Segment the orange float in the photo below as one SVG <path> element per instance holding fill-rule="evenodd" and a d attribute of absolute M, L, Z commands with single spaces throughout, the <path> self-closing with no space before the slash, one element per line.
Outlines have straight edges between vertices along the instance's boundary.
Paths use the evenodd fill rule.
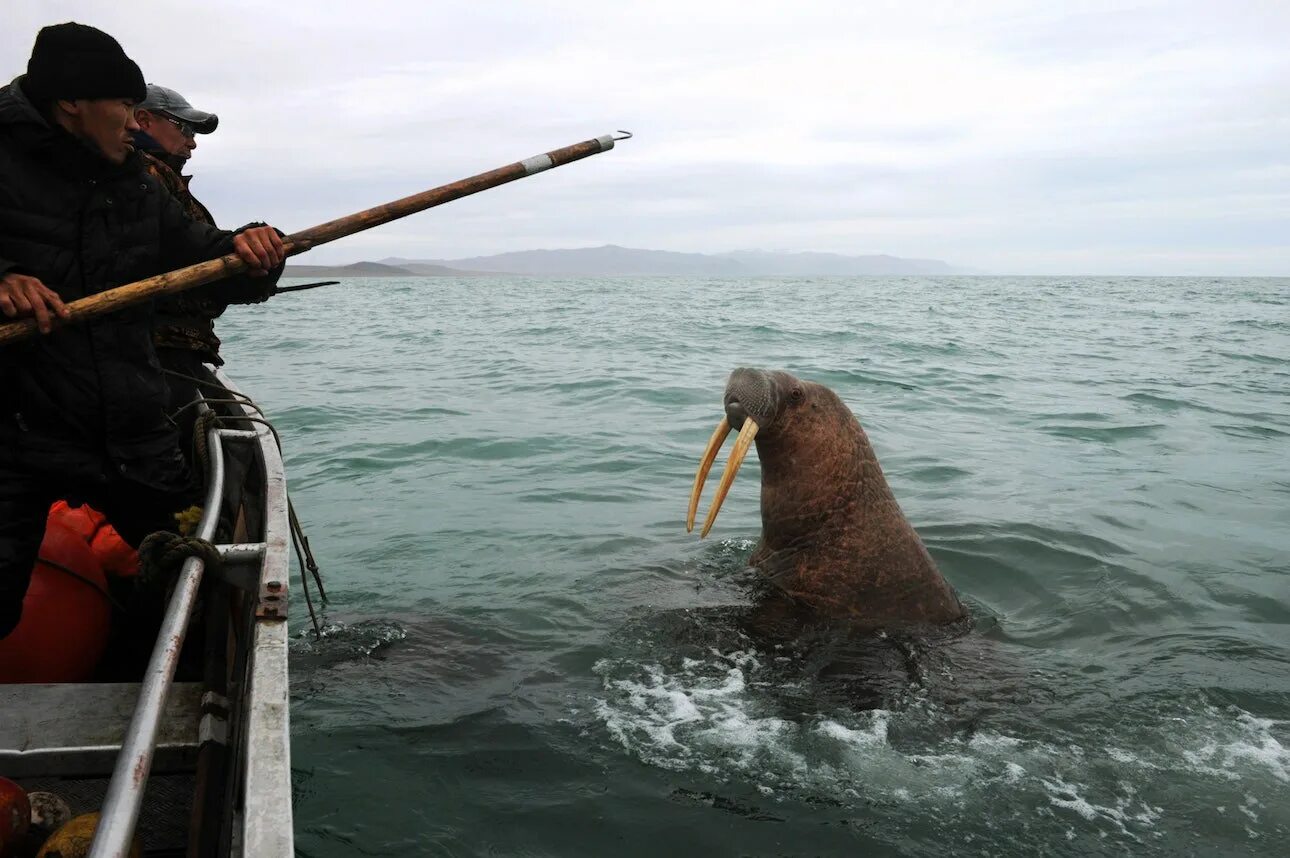
<path fill-rule="evenodd" d="M 103 654 L 111 624 L 111 609 L 102 562 L 83 533 L 71 527 L 59 516 L 51 514 L 23 606 L 23 613 L 18 627 L 0 642 L 0 683 L 41 682 L 76 682 L 88 679 Z"/>
<path fill-rule="evenodd" d="M 87 504 L 73 508 L 61 499 L 52 505 L 49 515 L 50 522 L 60 522 L 82 534 L 100 560 L 103 570 L 106 574 L 121 577 L 131 577 L 137 575 L 139 562 L 138 552 L 121 537 L 103 514 Z"/>
<path fill-rule="evenodd" d="M 26 792 L 12 781 L 0 777 L 0 858 L 8 858 L 21 840 L 25 837 L 30 822 L 31 808 Z"/>

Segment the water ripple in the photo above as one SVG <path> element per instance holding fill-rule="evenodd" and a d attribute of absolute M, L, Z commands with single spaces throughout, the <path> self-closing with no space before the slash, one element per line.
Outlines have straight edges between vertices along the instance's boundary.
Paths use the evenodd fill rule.
<path fill-rule="evenodd" d="M 424 280 L 373 280 L 229 311 L 219 324 L 231 375 L 261 402 L 282 431 L 290 484 L 332 597 L 324 640 L 311 641 L 293 617 L 292 676 L 297 838 L 302 854 L 657 854 L 1147 854 L 1278 854 L 1290 837 L 1290 610 L 1287 451 L 1290 280 L 897 277 L 724 279 L 436 277 L 431 311 Z M 962 646 L 919 648 L 886 686 L 866 675 L 881 653 L 821 638 L 775 646 L 748 638 L 736 619 L 757 604 L 758 584 L 744 566 L 759 532 L 758 461 L 749 458 L 708 541 L 685 533 L 682 518 L 697 459 L 719 416 L 725 376 L 737 365 L 780 367 L 833 387 L 865 425 L 904 510 L 976 617 Z"/>

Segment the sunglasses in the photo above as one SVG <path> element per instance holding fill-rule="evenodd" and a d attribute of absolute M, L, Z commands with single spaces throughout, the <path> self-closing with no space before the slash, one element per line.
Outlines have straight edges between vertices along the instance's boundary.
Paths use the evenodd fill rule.
<path fill-rule="evenodd" d="M 186 137 L 195 137 L 196 131 L 192 125 L 167 114 L 158 112 L 157 115 L 166 121 L 175 126 L 180 133 Z"/>

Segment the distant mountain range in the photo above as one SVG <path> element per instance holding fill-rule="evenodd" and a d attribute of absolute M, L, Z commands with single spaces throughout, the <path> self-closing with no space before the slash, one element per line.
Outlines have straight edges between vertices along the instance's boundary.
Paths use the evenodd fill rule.
<path fill-rule="evenodd" d="M 284 276 L 293 277 L 323 277 L 346 276 L 350 277 L 423 276 L 467 276 L 475 273 L 426 264 L 416 266 L 419 270 L 413 271 L 408 268 L 376 262 L 365 261 L 342 266 L 310 265 L 300 265 L 288 264 L 284 271 Z"/>
<path fill-rule="evenodd" d="M 886 255 L 849 256 L 829 253 L 781 253 L 762 251 L 739 251 L 717 254 L 686 253 L 608 246 L 560 250 L 529 250 L 487 256 L 441 260 L 422 260 L 392 257 L 375 262 L 361 262 L 345 266 L 288 265 L 286 276 L 456 276 L 479 274 L 598 276 L 624 275 L 641 276 L 705 276 L 709 277 L 940 274 L 968 273 L 939 260 L 904 258 Z"/>

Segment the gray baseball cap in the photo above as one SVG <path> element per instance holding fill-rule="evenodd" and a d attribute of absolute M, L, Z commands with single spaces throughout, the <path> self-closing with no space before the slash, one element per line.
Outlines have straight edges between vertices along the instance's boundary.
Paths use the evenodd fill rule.
<path fill-rule="evenodd" d="M 217 115 L 195 109 L 182 95 L 172 89 L 154 84 L 148 84 L 146 98 L 136 106 L 147 110 L 164 112 L 189 123 L 197 133 L 208 134 L 216 130 L 219 121 Z"/>

